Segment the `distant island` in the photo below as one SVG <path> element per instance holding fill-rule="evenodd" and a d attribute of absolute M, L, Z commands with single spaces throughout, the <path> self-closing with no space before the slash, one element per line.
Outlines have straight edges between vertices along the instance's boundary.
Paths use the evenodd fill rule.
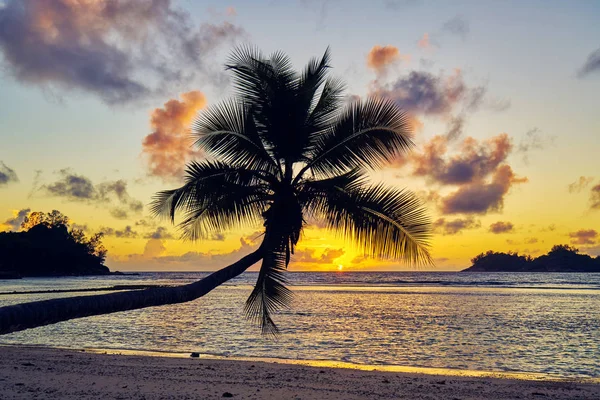
<path fill-rule="evenodd" d="M 32 212 L 22 223 L 20 232 L 0 232 L 0 279 L 28 277 L 47 277 L 93 275 L 104 275 L 112 273 L 104 264 L 107 252 L 101 241 L 103 234 L 99 233 L 87 238 L 82 229 L 69 228 L 69 218 L 55 210 L 50 213 Z"/>
<path fill-rule="evenodd" d="M 555 245 L 548 254 L 543 255 L 536 258 L 529 256 L 524 256 L 517 253 L 506 253 L 489 251 L 485 253 L 480 254 L 471 260 L 473 265 L 462 272 L 600 272 L 600 255 L 594 258 L 586 254 L 579 253 L 579 250 L 568 245 Z"/>

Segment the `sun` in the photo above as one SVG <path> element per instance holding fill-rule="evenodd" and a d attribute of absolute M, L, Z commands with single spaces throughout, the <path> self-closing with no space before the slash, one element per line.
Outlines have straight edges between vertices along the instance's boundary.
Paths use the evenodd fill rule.
<path fill-rule="evenodd" d="M 339 264 L 337 268 L 338 271 L 342 271 L 344 266 L 341 264 Z"/>

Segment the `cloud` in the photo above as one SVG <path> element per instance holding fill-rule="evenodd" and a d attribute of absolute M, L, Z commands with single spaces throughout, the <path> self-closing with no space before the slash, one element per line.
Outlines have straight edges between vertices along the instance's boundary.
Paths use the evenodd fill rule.
<path fill-rule="evenodd" d="M 459 233 L 464 230 L 471 229 L 475 229 L 480 227 L 481 223 L 473 218 L 469 217 L 464 219 L 447 220 L 444 218 L 440 218 L 433 223 L 433 231 L 437 233 L 441 233 L 443 235 L 451 235 Z"/>
<path fill-rule="evenodd" d="M 116 207 L 109 210 L 110 215 L 116 219 L 123 220 L 128 219 L 129 215 L 127 211 L 123 208 Z"/>
<path fill-rule="evenodd" d="M 506 233 L 511 232 L 514 230 L 514 226 L 511 222 L 497 221 L 499 222 L 492 223 L 490 226 L 489 230 L 491 233 L 498 234 Z"/>
<path fill-rule="evenodd" d="M 164 240 L 169 239 L 174 239 L 174 236 L 169 232 L 167 228 L 158 226 L 154 231 L 149 233 L 144 236 L 144 238 L 151 239 L 160 239 Z"/>
<path fill-rule="evenodd" d="M 491 110 L 497 112 L 501 112 L 506 110 L 510 108 L 511 106 L 511 100 L 509 99 L 490 98 L 486 100 L 486 107 Z"/>
<path fill-rule="evenodd" d="M 210 240 L 215 241 L 224 241 L 225 239 L 225 235 L 222 233 L 215 233 L 217 234 L 213 234 L 210 238 Z"/>
<path fill-rule="evenodd" d="M 507 160 L 514 147 L 511 139 L 505 132 L 484 140 L 480 141 L 472 137 L 467 137 L 458 143 L 449 136 L 453 135 L 451 130 L 448 135 L 436 135 L 423 145 L 421 152 L 415 152 L 395 163 L 396 167 L 408 167 L 412 176 L 425 178 L 428 183 L 446 186 L 454 186 L 458 189 L 444 197 L 439 191 L 431 190 L 427 196 L 428 201 L 436 203 L 444 214 L 464 213 L 469 214 L 484 214 L 489 211 L 499 211 L 503 208 L 504 197 L 509 191 L 513 184 L 526 182 L 527 178 L 516 178 Z"/>
<path fill-rule="evenodd" d="M 76 174 L 67 169 L 63 169 L 59 171 L 61 179 L 51 184 L 42 187 L 47 193 L 53 196 L 63 197 L 72 200 L 91 200 L 97 197 L 96 190 L 91 180 L 81 175 Z"/>
<path fill-rule="evenodd" d="M 600 184 L 594 186 L 591 190 L 590 198 L 591 208 L 596 210 L 600 209 Z"/>
<path fill-rule="evenodd" d="M 451 138 L 455 139 L 460 136 L 468 114 L 475 112 L 482 108 L 494 111 L 501 111 L 507 109 L 510 105 L 510 101 L 506 100 L 501 101 L 488 95 L 487 84 L 471 85 L 467 84 L 460 68 L 453 69 L 450 73 L 442 71 L 436 73 L 425 70 L 413 70 L 390 79 L 388 68 L 392 62 L 388 60 L 394 54 L 388 51 L 391 55 L 380 57 L 383 61 L 378 63 L 371 61 L 371 65 L 378 65 L 376 78 L 370 82 L 368 95 L 387 98 L 393 101 L 408 114 L 414 131 L 422 130 L 423 126 L 422 118 L 435 118 L 440 119 L 448 124 L 447 129 Z M 382 52 L 380 47 L 376 46 L 380 51 L 374 54 Z M 428 61 L 422 59 L 421 63 Z"/>
<path fill-rule="evenodd" d="M 462 76 L 459 70 L 455 70 L 454 74 L 450 76 L 441 75 L 437 76 L 429 72 L 423 71 L 411 71 L 407 76 L 401 77 L 394 82 L 375 89 L 375 94 L 392 99 L 404 110 L 412 114 L 421 115 L 439 115 L 449 113 L 453 108 L 455 104 L 465 96 L 467 89 L 463 81 Z"/>
<path fill-rule="evenodd" d="M 577 181 L 574 182 L 568 185 L 568 189 L 569 193 L 578 193 L 585 189 L 586 188 L 591 184 L 594 179 L 595 178 L 591 177 L 580 176 Z"/>
<path fill-rule="evenodd" d="M 392 82 L 384 83 L 378 79 L 372 82 L 370 90 L 370 95 L 388 98 L 392 100 L 413 118 L 422 117 L 441 117 L 452 122 L 448 129 L 460 133 L 456 128 L 462 128 L 462 125 L 456 125 L 458 120 L 453 120 L 453 113 L 458 112 L 461 116 L 460 124 L 464 123 L 464 113 L 476 111 L 484 102 L 487 90 L 485 86 L 468 87 L 464 80 L 461 70 L 456 68 L 451 75 L 447 75 L 442 72 L 436 75 L 427 71 L 412 71 L 407 75 L 402 76 Z"/>
<path fill-rule="evenodd" d="M 140 0 L 118 1 L 107 0 L 85 1 L 61 0 L 32 0 L 25 2 L 18 0 L 7 0 L 0 8 L 0 48 L 8 72 L 19 82 L 59 91 L 75 89 L 93 94 L 108 104 L 138 101 L 149 96 L 162 95 L 176 87 L 193 82 L 198 72 L 206 76 L 213 74 L 212 65 L 206 58 L 216 47 L 245 35 L 241 28 L 228 22 L 196 26 L 188 13 L 175 7 L 170 0 Z M 220 79 L 208 79 L 216 83 Z"/>
<path fill-rule="evenodd" d="M 334 260 L 340 257 L 345 254 L 344 249 L 336 249 L 326 248 L 321 254 L 320 256 L 315 255 L 315 249 L 309 249 L 297 250 L 292 257 L 292 262 L 297 263 L 303 264 L 307 263 L 326 264 L 330 264 L 334 262 Z"/>
<path fill-rule="evenodd" d="M 224 253 L 208 252 L 189 252 L 179 255 L 165 255 L 167 249 L 165 243 L 162 239 L 150 238 L 146 244 L 142 253 L 119 256 L 110 255 L 107 262 L 113 267 L 132 270 L 163 270 L 167 268 L 174 270 L 191 270 L 198 271 L 217 270 L 233 263 L 256 249 L 260 242 L 259 232 L 246 236 L 240 237 L 240 247 L 229 252 Z"/>
<path fill-rule="evenodd" d="M 510 239 L 506 239 L 506 243 L 513 245 L 530 244 L 535 244 L 540 242 L 541 241 L 537 238 L 533 237 L 527 237 L 529 238 L 525 238 L 524 242 L 522 243 L 519 241 L 514 240 Z M 525 250 L 523 251 L 527 253 L 531 251 Z M 539 250 L 534 250 L 535 253 Z"/>
<path fill-rule="evenodd" d="M 421 57 L 419 60 L 419 66 L 423 69 L 428 69 L 432 68 L 435 64 L 435 61 L 433 60 Z"/>
<path fill-rule="evenodd" d="M 371 259 L 371 258 L 366 255 L 359 255 L 355 257 L 350 261 L 350 264 L 355 265 L 359 265 L 364 263 Z"/>
<path fill-rule="evenodd" d="M 447 126 L 447 131 L 445 135 L 449 141 L 455 140 L 462 136 L 462 134 L 465 122 L 464 116 L 459 115 L 451 118 Z"/>
<path fill-rule="evenodd" d="M 460 37 L 461 39 L 465 40 L 470 32 L 470 28 L 469 23 L 463 16 L 457 15 L 444 23 L 442 28 L 442 32 Z"/>
<path fill-rule="evenodd" d="M 429 35 L 428 33 L 424 33 L 421 39 L 418 40 L 417 45 L 419 48 L 424 49 L 428 49 L 432 47 L 432 45 L 430 41 Z"/>
<path fill-rule="evenodd" d="M 206 103 L 205 95 L 198 91 L 191 91 L 180 95 L 181 100 L 173 99 L 166 102 L 163 108 L 157 108 L 152 111 L 150 124 L 153 132 L 145 137 L 142 144 L 142 152 L 146 157 L 148 164 L 149 174 L 169 180 L 181 177 L 187 161 L 194 157 L 199 156 L 200 153 L 192 149 L 192 139 L 189 133 L 189 127 L 199 110 L 205 107 Z"/>
<path fill-rule="evenodd" d="M 410 158 L 413 168 L 412 174 L 416 176 L 427 177 L 430 181 L 446 185 L 470 183 L 481 180 L 493 173 L 505 162 L 512 148 L 511 140 L 505 132 L 482 142 L 470 137 L 463 140 L 459 148 L 459 153 L 453 156 L 447 156 L 449 136 L 435 136 L 425 145 L 422 153 L 414 153 Z"/>
<path fill-rule="evenodd" d="M 13 211 L 13 217 L 6 220 L 1 225 L 5 227 L 10 231 L 19 231 L 23 222 L 26 217 L 31 213 L 31 209 L 29 208 L 22 209 Z"/>
<path fill-rule="evenodd" d="M 82 175 L 79 175 L 69 169 L 62 169 L 57 172 L 59 179 L 53 183 L 42 185 L 38 190 L 47 195 L 57 197 L 61 197 L 71 201 L 79 201 L 97 205 L 109 207 L 112 216 L 118 219 L 124 219 L 128 218 L 130 212 L 138 214 L 143 210 L 143 206 L 142 202 L 130 196 L 127 189 L 127 182 L 123 180 L 101 182 L 95 185 L 90 179 Z"/>
<path fill-rule="evenodd" d="M 71 223 L 70 225 L 72 229 L 76 230 L 80 230 L 84 232 L 89 232 L 90 230 L 90 229 L 87 224 L 83 224 Z"/>
<path fill-rule="evenodd" d="M 160 256 L 166 252 L 166 248 L 162 240 L 158 239 L 150 239 L 146 244 L 142 256 L 145 258 L 155 258 Z"/>
<path fill-rule="evenodd" d="M 384 74 L 391 65 L 397 63 L 405 61 L 410 61 L 410 55 L 400 53 L 397 47 L 389 45 L 383 46 L 376 45 L 368 52 L 366 59 L 368 67 L 374 70 L 379 74 Z"/>
<path fill-rule="evenodd" d="M 583 230 L 583 229 L 575 232 L 571 232 L 568 234 L 571 239 L 571 244 L 588 245 L 595 245 L 598 237 L 598 233 L 595 229 Z"/>
<path fill-rule="evenodd" d="M 262 231 L 256 231 L 248 235 L 240 237 L 240 242 L 241 242 L 243 246 L 253 246 L 262 243 L 263 238 L 264 236 L 264 232 Z"/>
<path fill-rule="evenodd" d="M 3 186 L 13 182 L 18 182 L 18 177 L 15 171 L 7 166 L 4 162 L 0 161 L 0 186 Z"/>
<path fill-rule="evenodd" d="M 517 152 L 523 154 L 524 161 L 528 163 L 528 156 L 530 151 L 535 150 L 541 150 L 545 148 L 554 142 L 554 137 L 545 135 L 537 128 L 533 128 L 526 132 L 522 137 L 517 148 Z"/>
<path fill-rule="evenodd" d="M 585 248 L 585 252 L 591 256 L 596 257 L 600 257 L 600 245 L 595 245 L 597 246 L 587 247 Z"/>
<path fill-rule="evenodd" d="M 549 226 L 541 228 L 540 231 L 541 232 L 552 232 L 556 230 L 556 225 L 554 224 L 550 224 Z"/>
<path fill-rule="evenodd" d="M 476 181 L 462 186 L 456 191 L 441 199 L 440 210 L 445 214 L 453 214 L 457 213 L 472 214 L 483 214 L 494 211 L 498 212 L 503 209 L 504 201 L 504 197 L 509 191 L 513 184 L 515 184 L 527 182 L 527 178 L 517 178 L 509 165 L 502 165 L 497 169 L 490 183 L 483 180 Z"/>
<path fill-rule="evenodd" d="M 138 236 L 138 232 L 133 230 L 132 226 L 128 225 L 126 227 L 121 230 L 116 230 L 113 228 L 108 227 L 104 227 L 100 228 L 100 232 L 104 233 L 105 236 L 114 236 L 118 238 L 137 238 Z"/>
<path fill-rule="evenodd" d="M 120 203 L 126 205 L 128 210 L 139 214 L 143 209 L 143 205 L 141 201 L 134 199 L 128 194 L 127 187 L 127 182 L 123 180 L 118 180 L 116 181 L 111 181 L 98 184 L 95 188 L 98 198 L 104 201 L 110 201 L 110 197 L 114 195 Z"/>
<path fill-rule="evenodd" d="M 324 263 L 331 263 L 336 259 L 340 257 L 345 254 L 345 250 L 343 249 L 332 249 L 328 248 L 321 254 L 320 260 Z"/>
<path fill-rule="evenodd" d="M 202 252 L 192 251 L 178 255 L 167 255 L 168 243 L 161 239 L 149 238 L 142 253 L 119 255 L 109 254 L 107 263 L 111 269 L 124 270 L 137 270 L 148 271 L 168 269 L 178 271 L 188 270 L 197 271 L 208 271 L 220 269 L 237 261 L 257 249 L 263 238 L 261 230 L 239 238 L 239 247 L 227 252 L 208 251 Z M 341 248 L 326 248 L 319 254 L 316 249 L 305 249 L 297 250 L 293 256 L 291 268 L 301 263 L 310 264 L 333 264 L 335 260 L 345 254 L 345 250 Z M 251 269 L 256 270 L 257 265 Z"/>
<path fill-rule="evenodd" d="M 235 7 L 232 6 L 228 6 L 225 11 L 226 15 L 231 16 L 237 16 L 237 11 Z"/>
<path fill-rule="evenodd" d="M 578 72 L 578 78 L 584 78 L 594 73 L 600 73 L 600 48 L 598 48 L 589 55 L 586 61 L 583 65 Z"/>

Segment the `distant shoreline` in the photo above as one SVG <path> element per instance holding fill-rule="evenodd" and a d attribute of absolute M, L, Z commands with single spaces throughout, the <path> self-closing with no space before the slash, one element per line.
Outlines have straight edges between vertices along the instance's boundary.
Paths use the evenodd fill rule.
<path fill-rule="evenodd" d="M 472 259 L 472 266 L 461 272 L 518 272 L 579 273 L 596 273 L 600 272 L 600 255 L 594 258 L 587 254 L 580 253 L 578 249 L 569 245 L 555 245 L 548 253 L 535 258 L 528 255 L 520 255 L 516 252 L 496 252 L 491 250 L 480 254 Z"/>
<path fill-rule="evenodd" d="M 138 285 L 116 285 L 109 287 L 92 288 L 70 289 L 57 289 L 43 290 L 21 291 L 4 292 L 0 292 L 0 296 L 6 295 L 39 294 L 65 293 L 86 292 L 114 291 L 127 290 L 140 290 L 152 288 L 167 287 L 164 285 L 140 284 Z"/>
<path fill-rule="evenodd" d="M 105 273 L 83 273 L 79 274 L 75 273 L 65 274 L 44 274 L 26 275 L 22 275 L 16 272 L 10 271 L 0 271 L 0 281 L 5 280 L 15 280 L 29 278 L 54 278 L 77 277 L 87 277 L 110 276 L 134 276 L 140 274 L 137 272 L 131 272 L 109 271 Z"/>

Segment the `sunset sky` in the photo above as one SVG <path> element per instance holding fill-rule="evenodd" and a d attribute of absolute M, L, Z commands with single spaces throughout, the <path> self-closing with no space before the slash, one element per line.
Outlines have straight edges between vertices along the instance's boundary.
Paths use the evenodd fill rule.
<path fill-rule="evenodd" d="M 237 260 L 257 246 L 259 225 L 237 232 L 224 232 L 200 243 L 182 242 L 176 227 L 150 216 L 147 205 L 156 191 L 179 186 L 186 161 L 203 157 L 190 146 L 188 127 L 198 111 L 232 94 L 224 63 L 235 44 L 252 44 L 267 53 L 283 49 L 298 68 L 331 47 L 333 74 L 346 80 L 349 96 L 385 96 L 394 99 L 411 117 L 417 146 L 413 154 L 372 175 L 372 179 L 416 191 L 426 202 L 435 224 L 431 247 L 437 270 L 458 270 L 470 265 L 469 259 L 486 250 L 511 251 L 538 256 L 557 244 L 571 244 L 592 255 L 600 255 L 600 1 L 494 1 L 434 2 L 415 0 L 352 1 L 318 0 L 205 2 L 201 1 L 0 0 L 0 230 L 17 230 L 27 212 L 60 210 L 89 234 L 103 230 L 111 270 L 213 270 Z M 397 261 L 364 259 L 359 250 L 323 229 L 309 226 L 289 269 L 294 270 L 403 270 L 415 268 Z"/>

